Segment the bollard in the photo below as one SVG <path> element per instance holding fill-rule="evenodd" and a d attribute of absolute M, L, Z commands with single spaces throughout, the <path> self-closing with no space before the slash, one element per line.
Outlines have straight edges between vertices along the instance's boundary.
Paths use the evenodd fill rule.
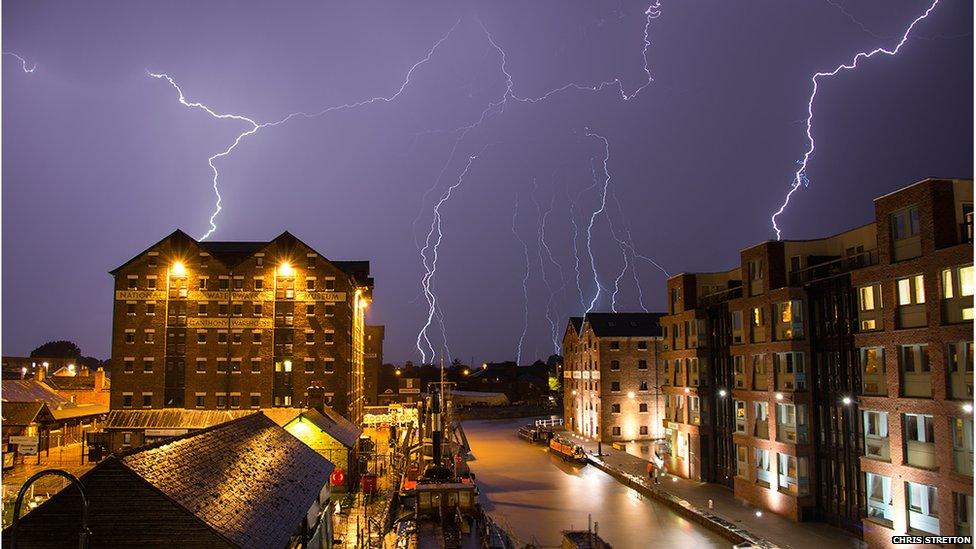
<path fill-rule="evenodd" d="M 708 499 L 708 509 L 711 510 L 714 508 L 713 505 L 713 501 L 712 499 Z"/>

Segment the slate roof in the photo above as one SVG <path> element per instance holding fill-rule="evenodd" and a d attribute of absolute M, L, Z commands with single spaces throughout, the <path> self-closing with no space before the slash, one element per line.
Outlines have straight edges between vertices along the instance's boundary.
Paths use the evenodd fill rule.
<path fill-rule="evenodd" d="M 95 404 L 87 404 L 73 405 L 54 408 L 49 407 L 50 412 L 56 421 L 62 421 L 79 418 L 88 417 L 107 414 L 109 411 L 109 407 L 105 405 Z"/>
<path fill-rule="evenodd" d="M 67 391 L 82 391 L 84 390 L 93 391 L 95 386 L 95 375 L 78 376 L 50 376 L 46 378 L 45 383 L 58 390 Z M 104 390 L 110 390 L 110 380 L 106 375 L 105 380 Z"/>
<path fill-rule="evenodd" d="M 568 325 L 567 326 L 567 330 L 571 326 L 574 333 L 579 335 L 582 328 L 583 322 L 584 321 L 583 317 L 570 317 Z"/>
<path fill-rule="evenodd" d="M 27 426 L 34 422 L 35 419 L 45 405 L 43 402 L 3 402 L 0 406 L 0 413 L 4 426 Z"/>
<path fill-rule="evenodd" d="M 659 321 L 661 317 L 665 316 L 665 313 L 587 313 L 584 320 L 589 323 L 597 337 L 662 337 L 662 329 Z"/>
<path fill-rule="evenodd" d="M 173 501 L 197 517 L 222 536 L 240 547 L 285 547 L 328 481 L 334 465 L 259 412 L 213 427 L 120 454 L 114 458 Z"/>
<path fill-rule="evenodd" d="M 305 410 L 301 415 L 303 419 L 308 421 L 350 449 L 354 448 L 358 441 L 362 433 L 361 429 L 329 407 L 323 407 L 324 412 L 321 412 L 316 409 Z"/>
<path fill-rule="evenodd" d="M 109 413 L 103 425 L 103 429 L 127 429 L 131 430 L 156 428 L 163 429 L 203 429 L 231 421 L 258 412 L 249 410 L 199 410 L 177 409 L 158 409 L 156 410 L 114 410 Z"/>
<path fill-rule="evenodd" d="M 268 242 L 255 242 L 243 241 L 239 242 L 231 241 L 198 241 L 198 245 L 216 259 L 228 266 L 237 265 L 263 248 L 268 245 Z"/>
<path fill-rule="evenodd" d="M 69 400 L 61 396 L 53 389 L 45 383 L 30 379 L 25 380 L 2 380 L 0 387 L 0 396 L 4 402 L 33 402 L 38 401 L 43 402 L 53 408 L 61 406 L 70 406 L 71 404 Z"/>

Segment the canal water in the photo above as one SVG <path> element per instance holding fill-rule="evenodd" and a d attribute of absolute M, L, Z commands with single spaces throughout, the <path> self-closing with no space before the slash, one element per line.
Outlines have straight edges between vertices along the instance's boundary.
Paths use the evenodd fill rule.
<path fill-rule="evenodd" d="M 541 547 L 558 547 L 561 542 L 561 530 L 586 529 L 588 513 L 599 524 L 599 535 L 616 549 L 731 547 L 728 540 L 678 515 L 662 504 L 648 499 L 591 465 L 571 465 L 549 453 L 543 445 L 530 444 L 514 434 L 519 426 L 531 421 L 520 419 L 463 421 L 463 425 L 474 459 L 468 463 L 477 478 L 483 507 L 522 544 L 533 543 Z"/>

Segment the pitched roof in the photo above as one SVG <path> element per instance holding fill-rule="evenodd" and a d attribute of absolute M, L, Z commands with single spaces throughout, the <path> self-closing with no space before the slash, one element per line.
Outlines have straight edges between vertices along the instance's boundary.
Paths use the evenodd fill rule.
<path fill-rule="evenodd" d="M 38 401 L 46 403 L 53 408 L 61 406 L 62 407 L 71 405 L 69 400 L 61 396 L 53 389 L 44 382 L 39 382 L 33 379 L 28 379 L 24 380 L 2 380 L 0 387 L 0 396 L 4 402 L 33 402 Z"/>
<path fill-rule="evenodd" d="M 579 335 L 580 331 L 581 331 L 584 319 L 583 317 L 570 317 L 567 326 L 567 331 L 572 329 L 575 334 Z"/>
<path fill-rule="evenodd" d="M 666 313 L 588 313 L 585 317 L 585 322 L 589 323 L 595 335 L 599 337 L 659 337 L 663 335 L 659 320 Z"/>
<path fill-rule="evenodd" d="M 120 454 L 116 457 L 125 466 L 180 506 L 196 516 L 220 535 L 241 547 L 285 547 L 326 484 L 334 467 L 330 462 L 262 414 L 254 413 L 230 422 Z"/>
<path fill-rule="evenodd" d="M 361 429 L 357 427 L 351 422 L 330 408 L 326 406 L 321 413 L 318 409 L 309 409 L 304 411 L 300 414 L 300 418 L 308 421 L 341 443 L 348 448 L 354 448 L 362 433 Z"/>
<path fill-rule="evenodd" d="M 137 410 L 114 410 L 109 413 L 103 425 L 104 429 L 150 429 L 154 428 L 185 429 L 202 429 L 225 423 L 244 416 L 258 413 L 251 410 L 199 410 L 175 409 Z"/>
<path fill-rule="evenodd" d="M 217 260 L 229 266 L 237 265 L 260 250 L 268 245 L 268 242 L 238 241 L 206 241 L 198 241 L 198 245 Z"/>
<path fill-rule="evenodd" d="M 54 408 L 48 408 L 56 421 L 61 421 L 78 418 L 102 415 L 109 413 L 109 406 L 98 404 L 83 404 Z"/>
<path fill-rule="evenodd" d="M 43 402 L 3 402 L 0 406 L 0 413 L 4 426 L 26 426 L 32 423 L 45 405 Z"/>
<path fill-rule="evenodd" d="M 68 391 L 73 391 L 94 390 L 95 384 L 95 375 L 80 376 L 50 376 L 45 379 L 45 383 L 57 390 Z M 103 390 L 110 390 L 110 381 L 107 375 L 104 379 L 104 385 Z"/>

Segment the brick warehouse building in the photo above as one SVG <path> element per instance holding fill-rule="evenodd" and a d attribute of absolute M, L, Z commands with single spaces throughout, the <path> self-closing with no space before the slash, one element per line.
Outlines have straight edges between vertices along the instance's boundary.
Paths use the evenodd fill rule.
<path fill-rule="evenodd" d="M 146 408 L 235 409 L 329 405 L 357 424 L 363 415 L 364 312 L 371 297 L 373 283 L 367 261 L 344 262 L 330 261 L 286 231 L 269 242 L 198 242 L 178 229 L 110 273 L 115 277 L 113 319 L 111 409 Z"/>
<path fill-rule="evenodd" d="M 364 353 L 364 390 L 365 404 L 369 406 L 378 405 L 379 383 L 380 370 L 383 363 L 383 345 L 385 334 L 385 326 L 379 325 L 366 325 L 365 330 Z"/>
<path fill-rule="evenodd" d="M 681 274 L 668 281 L 669 315 L 662 318 L 665 334 L 664 360 L 673 384 L 664 391 L 672 396 L 701 394 L 699 425 L 690 424 L 691 412 L 676 415 L 684 424 L 666 419 L 666 425 L 699 443 L 698 471 L 685 464 L 681 444 L 672 443 L 669 465 L 673 473 L 725 484 L 751 503 L 798 520 L 824 520 L 860 533 L 872 545 L 886 545 L 894 533 L 970 534 L 972 530 L 972 342 L 973 338 L 972 181 L 927 179 L 875 200 L 876 222 L 819 240 L 765 242 L 742 251 L 740 266 L 726 273 Z M 688 358 L 699 358 L 699 387 L 681 387 L 672 379 L 691 380 Z M 667 415 L 682 401 L 668 397 Z"/>
<path fill-rule="evenodd" d="M 589 313 L 582 317 L 570 318 L 563 338 L 564 368 L 563 372 L 564 416 L 567 429 L 587 437 L 609 442 L 653 441 L 661 437 L 661 407 L 659 357 L 661 342 L 660 313 Z"/>

